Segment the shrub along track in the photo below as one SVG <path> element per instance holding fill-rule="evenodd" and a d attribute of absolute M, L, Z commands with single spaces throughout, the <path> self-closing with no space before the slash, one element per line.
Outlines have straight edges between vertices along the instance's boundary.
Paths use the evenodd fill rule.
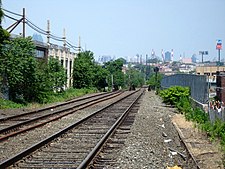
<path fill-rule="evenodd" d="M 13 164 L 17 161 L 28 155 L 28 157 L 16 164 L 16 168 L 24 167 L 31 168 L 37 167 L 44 168 L 58 168 L 60 167 L 65 168 L 78 167 L 82 163 L 82 165 L 87 165 L 87 162 L 81 163 L 86 158 L 86 161 L 90 162 L 91 161 L 85 157 L 90 157 L 93 158 L 95 153 L 98 151 L 103 143 L 124 117 L 128 111 L 135 102 L 141 95 L 143 92 L 143 90 L 140 91 L 132 92 L 124 98 L 109 105 L 93 113 L 89 116 L 75 123 L 40 142 L 34 145 L 20 153 L 16 155 L 12 158 L 6 160 L 0 164 L 0 168 L 8 167 Z"/>
<path fill-rule="evenodd" d="M 0 119 L 0 141 L 2 141 L 18 134 L 20 134 L 32 129 L 42 126 L 47 123 L 57 120 L 65 116 L 87 107 L 98 103 L 103 101 L 117 96 L 121 94 L 123 92 L 119 91 L 118 92 L 108 93 L 103 93 L 94 95 L 87 97 L 74 99 L 54 106 L 52 106 L 34 111 L 31 111 L 26 113 L 10 116 L 5 117 Z"/>

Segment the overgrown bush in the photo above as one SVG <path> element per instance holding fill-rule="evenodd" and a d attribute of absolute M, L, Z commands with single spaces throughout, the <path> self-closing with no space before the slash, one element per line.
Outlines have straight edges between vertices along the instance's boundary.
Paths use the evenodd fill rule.
<path fill-rule="evenodd" d="M 183 95 L 176 104 L 176 106 L 181 113 L 184 114 L 182 113 L 186 114 L 193 111 L 192 106 L 191 108 L 191 104 L 188 97 L 186 96 L 184 97 Z"/>
<path fill-rule="evenodd" d="M 170 104 L 171 105 L 175 105 L 179 102 L 181 98 L 189 97 L 189 89 L 188 87 L 174 86 L 172 87 L 171 87 L 167 89 L 160 91 L 160 95 L 162 98 L 164 103 Z"/>
<path fill-rule="evenodd" d="M 190 112 L 185 114 L 186 119 L 191 120 L 198 123 L 199 124 L 203 124 L 207 122 L 208 120 L 209 122 L 208 114 L 203 111 L 203 110 L 199 108 L 194 108 L 196 109 L 192 109 L 194 110 Z"/>
<path fill-rule="evenodd" d="M 222 120 L 217 119 L 214 123 L 210 122 L 208 114 L 201 109 L 199 108 L 192 108 L 189 98 L 189 92 L 187 88 L 186 88 L 175 86 L 160 92 L 160 95 L 165 103 L 173 105 L 175 105 L 181 113 L 184 113 L 186 120 L 196 122 L 196 123 L 199 128 L 207 133 L 211 140 L 213 140 L 217 138 L 221 141 L 222 148 L 225 152 L 225 122 L 221 121 Z"/>

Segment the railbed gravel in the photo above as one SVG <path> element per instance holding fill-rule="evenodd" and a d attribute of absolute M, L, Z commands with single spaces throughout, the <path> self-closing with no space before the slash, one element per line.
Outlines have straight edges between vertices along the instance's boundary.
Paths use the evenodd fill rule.
<path fill-rule="evenodd" d="M 14 137 L 10 137 L 7 141 L 0 142 L 0 162 L 2 162 L 8 158 L 11 157 L 16 154 L 36 143 L 44 139 L 62 129 L 80 120 L 96 111 L 112 102 L 121 98 L 130 93 L 128 92 L 124 92 L 124 93 L 116 97 L 106 101 L 99 103 L 96 105 L 91 106 L 90 108 L 86 108 L 64 117 L 56 121 L 51 122 L 43 126 L 27 132 L 22 134 L 20 134 Z"/>
<path fill-rule="evenodd" d="M 155 95 L 153 91 L 149 92 L 145 92 L 140 106 L 139 111 L 136 116 L 135 120 L 131 128 L 131 131 L 127 137 L 126 141 L 124 146 L 118 155 L 116 161 L 117 166 L 107 166 L 104 168 L 112 168 L 135 169 L 164 169 L 167 167 L 172 167 L 178 165 L 182 163 L 181 157 L 174 157 L 169 150 L 169 147 L 174 149 L 180 152 L 185 154 L 185 149 L 180 143 L 180 139 L 177 132 L 170 119 L 176 113 L 176 109 L 168 107 L 162 103 L 162 101 L 159 96 Z M 185 166 L 186 169 L 189 168 L 188 166 Z M 171 139 L 172 141 L 166 142 Z"/>
<path fill-rule="evenodd" d="M 165 169 L 168 165 L 169 167 L 181 164 L 178 157 L 176 162 L 168 149 L 170 147 L 180 152 L 185 154 L 184 148 L 180 145 L 180 141 L 176 130 L 171 122 L 170 117 L 173 116 L 176 109 L 170 108 L 163 104 L 159 96 L 155 95 L 153 91 L 144 93 L 141 103 L 140 108 L 137 114 L 134 122 L 131 128 L 131 131 L 127 138 L 123 147 L 117 154 L 117 161 L 116 166 L 105 166 L 105 168 L 138 169 L 143 168 L 148 169 Z M 11 138 L 4 142 L 0 143 L 0 162 L 39 141 L 67 126 L 74 122 L 79 120 L 96 110 L 106 105 L 112 101 L 107 101 L 94 106 L 91 108 L 82 110 L 71 115 L 65 117 L 55 122 L 52 122 L 44 126 L 21 135 Z M 171 139 L 171 142 L 166 143 L 163 141 Z M 166 134 L 168 136 L 162 136 Z M 184 167 L 187 169 L 188 167 Z"/>

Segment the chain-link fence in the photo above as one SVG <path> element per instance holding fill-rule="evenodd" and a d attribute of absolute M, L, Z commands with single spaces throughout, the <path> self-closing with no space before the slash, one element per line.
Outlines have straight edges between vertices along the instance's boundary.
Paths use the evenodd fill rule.
<path fill-rule="evenodd" d="M 223 106 L 221 109 L 221 111 L 216 110 L 212 108 L 210 108 L 209 113 L 209 118 L 212 123 L 213 123 L 218 119 L 222 120 L 220 121 L 225 121 L 225 110 Z"/>
<path fill-rule="evenodd" d="M 206 76 L 202 75 L 181 74 L 177 74 L 169 76 L 164 76 L 164 77 L 161 82 L 161 86 L 163 89 L 168 88 L 172 86 L 180 86 L 189 87 L 191 91 L 191 97 L 195 100 L 201 103 L 206 104 L 208 100 L 208 94 L 207 85 Z"/>

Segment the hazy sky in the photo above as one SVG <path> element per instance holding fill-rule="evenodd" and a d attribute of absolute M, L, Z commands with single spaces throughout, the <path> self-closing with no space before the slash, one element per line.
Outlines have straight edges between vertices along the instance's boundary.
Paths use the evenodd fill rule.
<path fill-rule="evenodd" d="M 2 0 L 3 8 L 18 13 L 22 14 L 22 8 L 26 8 L 26 17 L 38 26 L 45 30 L 47 29 L 47 20 L 50 20 L 51 33 L 58 36 L 63 36 L 63 28 L 66 28 L 66 37 L 71 43 L 77 46 L 79 34 L 81 37 L 81 44 L 83 48 L 93 51 L 96 57 L 103 55 L 109 55 L 117 57 L 135 57 L 136 54 L 143 55 L 150 55 L 153 48 L 157 56 L 161 56 L 161 50 L 168 51 L 174 50 L 174 57 L 177 61 L 180 56 L 191 57 L 195 52 L 200 60 L 199 51 L 201 50 L 208 51 L 210 55 L 206 56 L 204 60 L 212 60 L 219 57 L 216 48 L 216 40 L 221 39 L 225 44 L 225 0 Z M 14 22 L 6 18 L 3 21 L 3 27 L 5 28 Z M 26 34 L 32 36 L 35 31 L 27 27 Z M 21 25 L 12 33 L 18 33 L 22 31 L 22 25 Z M 221 58 L 224 58 L 225 50 L 221 50 Z M 43 36 L 45 43 L 47 37 Z M 59 41 L 58 45 L 63 45 Z"/>

